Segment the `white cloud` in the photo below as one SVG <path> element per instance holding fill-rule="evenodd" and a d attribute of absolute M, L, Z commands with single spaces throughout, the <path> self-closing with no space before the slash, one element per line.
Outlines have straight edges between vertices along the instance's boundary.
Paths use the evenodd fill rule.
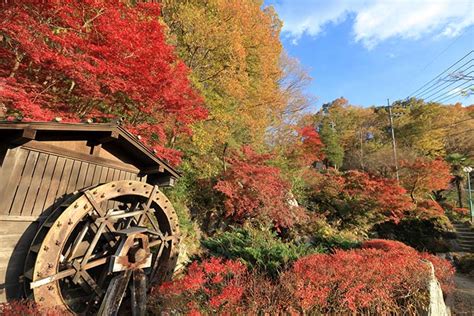
<path fill-rule="evenodd" d="M 362 43 L 370 49 L 380 42 L 390 38 L 397 37 L 407 39 L 417 39 L 425 35 L 455 37 L 464 29 L 474 24 L 474 0 L 275 0 L 274 6 L 284 23 L 283 28 L 284 35 L 290 37 L 296 42 L 304 34 L 315 36 L 322 32 L 327 25 L 340 23 L 344 21 L 350 16 L 354 18 L 353 30 L 355 40 Z"/>

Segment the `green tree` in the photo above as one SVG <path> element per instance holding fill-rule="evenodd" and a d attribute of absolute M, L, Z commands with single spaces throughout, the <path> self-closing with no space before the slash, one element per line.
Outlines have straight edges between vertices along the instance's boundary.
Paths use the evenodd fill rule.
<path fill-rule="evenodd" d="M 339 141 L 339 138 L 335 128 L 334 123 L 327 118 L 322 120 L 319 130 L 320 137 L 324 145 L 323 150 L 325 157 L 325 162 L 327 166 L 331 166 L 337 169 L 341 167 L 343 161 L 344 155 L 344 150 Z"/>

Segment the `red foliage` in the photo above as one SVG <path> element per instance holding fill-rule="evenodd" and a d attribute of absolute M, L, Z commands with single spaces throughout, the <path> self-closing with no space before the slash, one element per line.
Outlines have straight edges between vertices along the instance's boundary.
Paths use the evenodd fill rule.
<path fill-rule="evenodd" d="M 417 197 L 430 192 L 433 191 L 446 189 L 451 181 L 450 167 L 446 162 L 440 159 L 431 160 L 427 158 L 416 158 L 415 160 L 409 161 L 405 160 L 400 163 L 401 175 L 400 179 L 402 184 L 410 194 L 413 200 L 416 201 Z"/>
<path fill-rule="evenodd" d="M 184 277 L 163 285 L 153 293 L 158 304 L 157 313 L 200 314 L 306 314 L 397 314 L 402 311 L 411 314 L 417 314 L 429 304 L 429 296 L 428 281 L 430 277 L 430 267 L 422 260 L 429 260 L 435 268 L 436 275 L 446 293 L 452 290 L 454 269 L 448 261 L 428 254 L 420 253 L 400 242 L 388 240 L 371 240 L 363 243 L 362 248 L 348 251 L 339 250 L 332 254 L 315 254 L 301 258 L 294 263 L 293 267 L 281 274 L 278 280 L 273 281 L 254 272 L 247 272 L 244 265 L 235 261 L 222 261 L 214 258 L 199 263 L 193 262 Z"/>
<path fill-rule="evenodd" d="M 159 296 L 165 301 L 171 302 L 178 300 L 181 304 L 183 309 L 189 314 L 197 314 L 201 310 L 205 309 L 217 312 L 225 310 L 229 310 L 238 305 L 242 297 L 244 289 L 242 278 L 247 272 L 245 265 L 237 261 L 225 261 L 216 258 L 212 258 L 201 263 L 194 262 L 190 265 L 185 276 L 172 282 L 165 283 L 158 288 L 154 294 Z M 178 306 L 172 306 L 174 309 Z"/>
<path fill-rule="evenodd" d="M 442 288 L 445 293 L 449 293 L 454 289 L 453 277 L 455 270 L 451 263 L 444 259 L 428 253 L 419 253 L 414 249 L 400 242 L 391 240 L 377 239 L 374 239 L 366 241 L 362 244 L 362 248 L 367 248 L 380 249 L 386 251 L 396 251 L 404 253 L 411 256 L 417 256 L 421 259 L 427 260 L 431 262 L 435 268 L 435 274 L 437 278 L 440 282 Z"/>
<path fill-rule="evenodd" d="M 452 211 L 461 215 L 467 215 L 469 214 L 469 210 L 466 208 L 462 208 L 456 207 L 452 209 Z"/>
<path fill-rule="evenodd" d="M 14 301 L 0 304 L 0 315 L 7 316 L 29 315 L 38 316 L 59 316 L 65 314 L 56 309 L 48 310 L 40 309 L 38 305 L 31 301 L 23 300 L 25 301 Z"/>
<path fill-rule="evenodd" d="M 267 163 L 271 156 L 267 154 L 259 154 L 249 147 L 245 146 L 241 150 L 241 154 L 234 154 L 228 161 L 230 166 L 220 181 L 215 185 L 215 189 L 223 193 L 226 197 L 225 202 L 226 216 L 231 217 L 234 221 L 242 222 L 249 218 L 256 218 L 273 221 L 276 227 L 290 227 L 297 220 L 303 216 L 304 212 L 297 207 L 291 207 L 288 203 L 288 197 L 289 185 L 281 178 L 279 168 L 268 166 Z"/>
<path fill-rule="evenodd" d="M 297 153 L 297 159 L 302 166 L 310 166 L 317 161 L 321 161 L 324 157 L 322 150 L 323 144 L 317 131 L 311 126 L 306 126 L 298 130 L 298 133 L 301 139 L 301 143 L 295 145 L 294 151 Z"/>
<path fill-rule="evenodd" d="M 426 218 L 437 217 L 444 214 L 444 210 L 441 206 L 440 204 L 435 201 L 431 200 L 424 200 L 417 203 L 416 211 L 415 209 L 414 213 L 414 215 L 419 217 L 422 218 Z"/>
<path fill-rule="evenodd" d="M 372 239 L 366 241 L 362 243 L 361 247 L 364 249 L 365 248 L 369 248 L 382 250 L 387 251 L 415 251 L 414 249 L 408 246 L 401 242 L 393 240 L 379 239 Z"/>
<path fill-rule="evenodd" d="M 336 251 L 333 255 L 317 254 L 308 256 L 298 260 L 292 269 L 282 276 L 282 282 L 286 282 L 291 288 L 297 304 L 302 311 L 321 313 L 372 313 L 377 314 L 395 312 L 402 310 L 406 311 L 412 308 L 414 312 L 427 303 L 427 281 L 429 277 L 429 267 L 419 259 L 425 258 L 432 261 L 442 283 L 450 282 L 454 271 L 447 261 L 424 254 L 420 254 L 413 249 L 399 242 L 376 240 L 366 242 L 362 249 L 347 251 Z M 444 289 L 450 289 L 448 284 Z"/>
<path fill-rule="evenodd" d="M 76 120 L 83 117 L 107 118 L 113 115 L 124 116 L 130 129 L 140 133 L 146 141 L 155 141 L 156 148 L 164 157 L 168 151 L 163 146 L 170 137 L 189 132 L 188 125 L 207 116 L 201 99 L 192 88 L 187 77 L 188 70 L 183 63 L 177 60 L 172 47 L 166 44 L 162 26 L 159 20 L 160 8 L 157 3 L 141 3 L 131 6 L 122 1 L 48 1 L 26 0 L 21 2 L 11 1 L 4 5 L 0 13 L 0 98 L 11 114 L 15 113 L 31 120 L 48 120 L 59 115 L 68 120 Z M 168 159 L 176 154 L 170 151 Z"/>
<path fill-rule="evenodd" d="M 409 200 L 405 195 L 406 191 L 393 180 L 384 178 L 376 178 L 369 175 L 369 174 L 357 171 L 350 171 L 344 174 L 345 182 L 344 190 L 351 196 L 364 200 L 368 200 L 372 199 L 376 204 L 375 208 L 391 219 L 398 220 L 403 217 L 403 212 L 413 207 Z"/>
<path fill-rule="evenodd" d="M 331 213 L 336 215 L 340 218 L 349 221 L 357 222 L 359 217 L 377 221 L 377 218 L 382 220 L 391 219 L 398 221 L 404 216 L 404 212 L 414 207 L 407 195 L 405 190 L 397 184 L 394 180 L 374 177 L 366 173 L 358 171 L 350 171 L 342 173 L 329 169 L 326 173 L 322 174 L 312 171 L 307 174 L 307 181 L 311 183 L 313 193 L 312 194 L 315 201 L 323 205 L 329 205 L 334 208 Z M 350 209 L 350 213 L 346 210 Z"/>

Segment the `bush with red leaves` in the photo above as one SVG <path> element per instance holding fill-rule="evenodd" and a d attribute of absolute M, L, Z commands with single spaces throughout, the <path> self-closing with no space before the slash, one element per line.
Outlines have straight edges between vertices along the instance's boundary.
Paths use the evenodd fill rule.
<path fill-rule="evenodd" d="M 31 316 L 29 315 L 36 316 L 59 316 L 65 314 L 56 309 L 48 310 L 40 309 L 38 305 L 31 301 L 23 300 L 25 301 L 14 301 L 0 304 L 0 315 L 5 316 L 14 316 L 25 315 Z"/>
<path fill-rule="evenodd" d="M 427 308 L 429 301 L 428 282 L 430 274 L 429 266 L 420 259 L 426 259 L 431 261 L 435 267 L 437 275 L 445 290 L 450 290 L 453 269 L 447 261 L 433 256 L 418 253 L 413 249 L 399 242 L 379 240 L 366 242 L 362 249 L 336 252 L 328 255 L 324 254 L 311 255 L 298 260 L 290 270 L 282 275 L 281 282 L 288 284 L 295 299 L 295 308 L 303 313 L 342 314 L 381 314 L 405 312 L 416 314 Z"/>
<path fill-rule="evenodd" d="M 230 165 L 220 181 L 213 187 L 225 195 L 225 213 L 227 217 L 231 218 L 235 221 L 241 223 L 249 219 L 257 219 L 263 222 L 273 222 L 276 227 L 290 227 L 297 221 L 305 216 L 303 210 L 298 207 L 290 206 L 288 200 L 289 184 L 282 179 L 279 169 L 268 165 L 268 161 L 272 156 L 268 154 L 258 154 L 250 147 L 244 146 L 239 153 L 235 153 L 228 161 Z"/>
<path fill-rule="evenodd" d="M 374 239 L 366 241 L 362 244 L 362 248 L 368 248 L 379 249 L 390 252 L 397 252 L 406 253 L 407 256 L 419 256 L 419 258 L 430 261 L 433 265 L 435 269 L 435 274 L 440 283 L 444 293 L 450 293 L 454 288 L 453 278 L 455 270 L 452 264 L 448 261 L 444 259 L 428 253 L 422 252 L 418 252 L 413 248 L 404 244 L 404 243 L 397 241 L 381 239 Z"/>
<path fill-rule="evenodd" d="M 230 260 L 226 261 L 216 258 L 212 258 L 199 263 L 195 261 L 189 267 L 185 276 L 172 282 L 165 283 L 155 290 L 152 295 L 155 299 L 156 306 L 152 304 L 151 308 L 156 311 L 165 312 L 171 311 L 175 312 L 193 314 L 200 311 L 206 310 L 212 313 L 219 313 L 232 310 L 240 306 L 240 302 L 244 291 L 244 286 L 243 277 L 247 272 L 246 266 L 240 262 Z"/>

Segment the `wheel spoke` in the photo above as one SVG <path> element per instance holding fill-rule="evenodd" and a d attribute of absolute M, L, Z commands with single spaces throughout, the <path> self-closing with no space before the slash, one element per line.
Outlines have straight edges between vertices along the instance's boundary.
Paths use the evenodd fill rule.
<path fill-rule="evenodd" d="M 98 241 L 101 236 L 106 224 L 104 222 L 100 224 L 99 228 L 90 245 L 88 249 L 81 262 L 81 266 L 84 266 L 88 261 Z"/>
<path fill-rule="evenodd" d="M 86 234 L 89 229 L 89 223 L 86 223 L 81 230 L 81 231 L 76 239 L 72 245 L 70 253 L 67 255 L 65 260 L 68 261 L 72 259 L 75 255 L 81 244 Z"/>
<path fill-rule="evenodd" d="M 30 287 L 31 289 L 50 283 L 54 281 L 57 281 L 67 277 L 73 276 L 78 271 L 74 268 L 64 270 L 53 275 L 45 278 L 40 279 L 30 283 Z M 83 270 L 86 270 L 94 268 L 104 264 L 107 262 L 108 258 L 102 258 L 87 263 L 83 268 Z"/>

